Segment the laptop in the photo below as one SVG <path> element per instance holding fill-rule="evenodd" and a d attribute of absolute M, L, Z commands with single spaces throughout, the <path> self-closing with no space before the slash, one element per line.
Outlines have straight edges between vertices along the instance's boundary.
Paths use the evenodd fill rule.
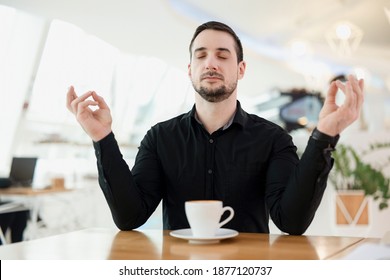
<path fill-rule="evenodd" d="M 26 186 L 30 187 L 32 184 L 34 176 L 37 159 L 36 157 L 13 157 L 10 172 L 9 178 L 12 183 L 13 186 Z"/>

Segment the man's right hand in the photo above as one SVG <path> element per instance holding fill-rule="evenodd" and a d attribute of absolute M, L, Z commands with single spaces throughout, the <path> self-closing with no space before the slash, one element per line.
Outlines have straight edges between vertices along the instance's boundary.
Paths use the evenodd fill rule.
<path fill-rule="evenodd" d="M 110 110 L 108 106 L 102 97 L 98 95 L 94 91 L 90 91 L 78 97 L 75 91 L 73 86 L 71 86 L 68 91 L 67 96 L 67 107 L 69 111 L 73 113 L 76 117 L 77 121 L 81 124 L 82 127 L 91 138 L 92 140 L 96 142 L 102 139 L 106 136 L 112 131 L 111 127 L 112 121 Z M 97 106 L 97 110 L 94 110 L 89 106 Z M 93 100 L 87 99 L 91 96 Z"/>

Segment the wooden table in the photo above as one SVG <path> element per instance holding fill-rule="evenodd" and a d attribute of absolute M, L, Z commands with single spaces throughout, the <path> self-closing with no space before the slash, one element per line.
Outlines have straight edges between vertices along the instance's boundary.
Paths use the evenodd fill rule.
<path fill-rule="evenodd" d="M 70 191 L 70 189 L 62 188 L 50 188 L 38 189 L 30 187 L 10 187 L 8 188 L 0 189 L 0 196 L 20 196 L 20 195 L 33 197 L 42 195 L 51 194 L 61 193 Z"/>
<path fill-rule="evenodd" d="M 354 237 L 308 236 L 299 236 L 241 233 L 234 238 L 222 240 L 216 244 L 191 244 L 187 241 L 170 236 L 168 231 L 157 230 L 129 231 L 120 231 L 113 229 L 90 228 L 84 230 L 23 242 L 0 246 L 0 259 L 4 260 L 11 259 L 59 259 L 63 260 L 70 259 L 90 260 L 97 259 L 111 259 L 166 260 L 194 259 L 205 260 L 210 259 L 217 260 L 221 259 L 240 260 L 268 259 L 272 260 L 285 259 L 313 260 L 318 259 L 337 259 L 343 256 L 343 252 L 365 241 L 365 238 Z M 371 242 L 380 242 L 376 239 Z"/>

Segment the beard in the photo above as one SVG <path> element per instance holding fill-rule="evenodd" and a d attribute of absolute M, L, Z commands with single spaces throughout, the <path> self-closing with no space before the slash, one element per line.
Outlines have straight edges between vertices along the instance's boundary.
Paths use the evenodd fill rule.
<path fill-rule="evenodd" d="M 237 81 L 233 82 L 226 86 L 227 85 L 222 85 L 218 87 L 213 89 L 205 87 L 200 85 L 198 87 L 192 80 L 192 84 L 196 92 L 205 100 L 209 102 L 215 103 L 223 101 L 229 98 L 236 89 L 237 87 Z M 223 81 L 223 76 L 222 79 Z"/>

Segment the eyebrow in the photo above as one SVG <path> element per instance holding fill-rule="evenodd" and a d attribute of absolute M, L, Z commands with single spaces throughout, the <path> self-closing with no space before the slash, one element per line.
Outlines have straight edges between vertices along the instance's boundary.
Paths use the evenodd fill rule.
<path fill-rule="evenodd" d="M 205 47 L 201 47 L 196 49 L 195 48 L 194 53 L 195 53 L 206 50 L 208 49 Z M 225 48 L 217 48 L 218 51 L 223 51 L 231 53 L 231 51 L 229 49 Z"/>

